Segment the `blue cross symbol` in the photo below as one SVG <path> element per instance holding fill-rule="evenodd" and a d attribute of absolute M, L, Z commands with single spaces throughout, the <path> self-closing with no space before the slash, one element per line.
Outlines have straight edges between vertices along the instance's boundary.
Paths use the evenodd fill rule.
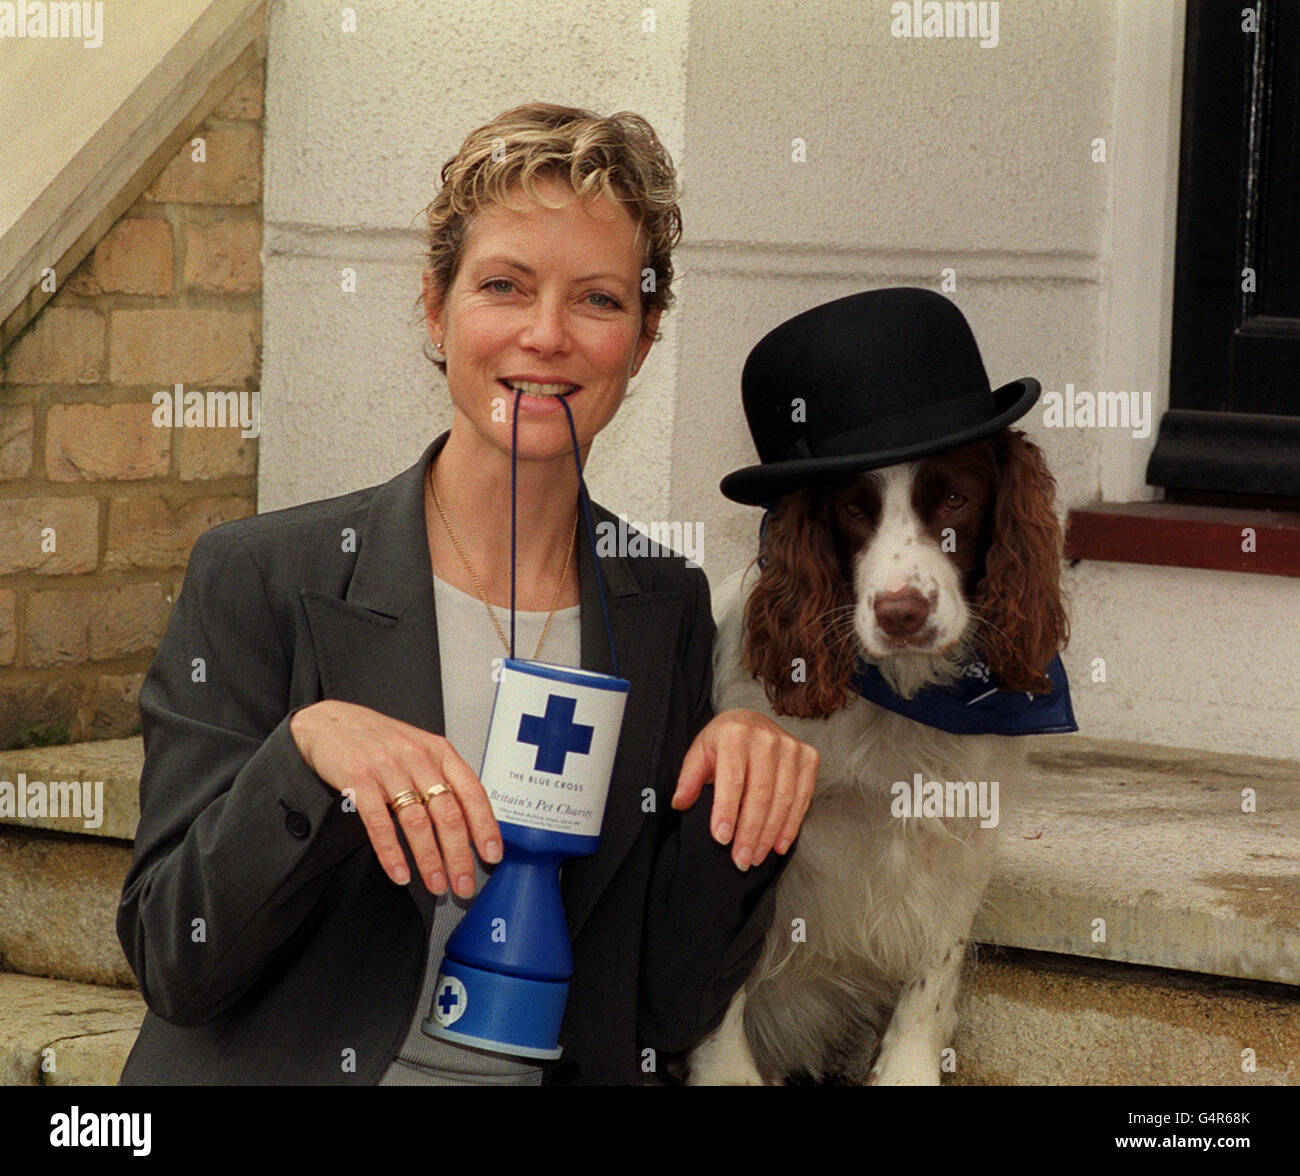
<path fill-rule="evenodd" d="M 451 985 L 447 984 L 437 998 L 437 1002 L 444 1017 L 449 1016 L 451 1009 L 459 1003 L 459 999 L 455 994 Z"/>
<path fill-rule="evenodd" d="M 534 765 L 535 770 L 558 774 L 563 772 L 567 753 L 572 752 L 586 754 L 590 752 L 593 730 L 593 726 L 573 723 L 577 699 L 549 694 L 544 717 L 528 714 L 522 714 L 517 738 L 519 742 L 534 744 L 538 747 Z"/>

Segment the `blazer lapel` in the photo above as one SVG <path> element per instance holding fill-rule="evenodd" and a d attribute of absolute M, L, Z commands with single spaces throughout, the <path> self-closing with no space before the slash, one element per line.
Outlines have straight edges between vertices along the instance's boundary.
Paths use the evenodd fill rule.
<path fill-rule="evenodd" d="M 365 705 L 431 732 L 445 733 L 435 603 L 424 508 L 424 481 L 429 465 L 450 434 L 444 433 L 429 445 L 417 463 L 377 489 L 364 525 L 356 565 L 345 598 L 307 589 L 301 592 L 315 646 L 324 696 Z M 599 556 L 620 675 L 629 681 L 630 687 L 597 856 L 567 862 L 561 883 L 571 936 L 576 936 L 638 834 L 643 819 L 642 790 L 654 787 L 669 705 L 673 666 L 684 604 L 679 592 L 643 592 L 630 561 L 601 546 Z M 589 537 L 584 523 L 578 544 L 581 665 L 590 670 L 614 672 Z M 609 529 L 617 537 L 621 521 L 594 503 L 591 516 L 599 541 Z M 429 902 L 415 901 L 427 925 L 431 919 L 432 897 Z"/>
<path fill-rule="evenodd" d="M 314 640 L 324 696 L 364 705 L 437 734 L 445 729 L 432 574 L 424 512 L 424 477 L 430 460 L 445 441 L 446 433 L 431 444 L 417 463 L 376 490 L 361 535 L 357 561 L 344 599 L 309 589 L 301 593 Z"/>
<path fill-rule="evenodd" d="M 445 440 L 446 433 L 428 446 L 417 463 L 377 489 L 358 540 L 361 547 L 345 597 L 305 589 L 301 593 L 313 639 L 324 698 L 338 699 L 366 706 L 433 733 L 445 732 L 435 601 L 424 509 L 424 480 L 428 465 Z M 431 928 L 436 900 L 417 877 L 405 890 L 424 921 L 426 938 Z M 414 862 L 408 846 L 405 851 L 414 874 Z M 398 839 L 406 844 L 399 824 Z"/>

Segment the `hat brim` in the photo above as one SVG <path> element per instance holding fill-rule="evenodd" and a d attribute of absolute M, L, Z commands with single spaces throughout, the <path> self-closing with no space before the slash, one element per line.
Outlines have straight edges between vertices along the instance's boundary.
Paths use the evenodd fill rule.
<path fill-rule="evenodd" d="M 1036 378 L 1023 378 L 1002 386 L 991 393 L 999 412 L 988 420 L 944 436 L 894 449 L 820 458 L 806 458 L 752 465 L 730 473 L 720 483 L 721 493 L 732 501 L 747 505 L 765 505 L 794 490 L 855 473 L 892 465 L 947 451 L 992 435 L 1026 414 L 1040 397 L 1041 385 Z"/>

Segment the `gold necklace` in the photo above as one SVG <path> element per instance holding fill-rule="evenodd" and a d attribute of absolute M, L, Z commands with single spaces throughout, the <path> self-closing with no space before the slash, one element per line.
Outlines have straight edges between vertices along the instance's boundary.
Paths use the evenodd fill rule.
<path fill-rule="evenodd" d="M 451 526 L 440 501 L 433 475 L 433 463 L 430 462 L 428 481 L 437 512 L 456 550 L 471 578 L 478 594 L 506 651 L 510 653 L 510 645 L 492 607 L 489 602 L 481 581 L 467 557 Z M 531 660 L 536 660 L 550 627 L 573 553 L 576 541 L 577 523 L 576 519 L 560 578 L 555 589 L 546 621 Z"/>

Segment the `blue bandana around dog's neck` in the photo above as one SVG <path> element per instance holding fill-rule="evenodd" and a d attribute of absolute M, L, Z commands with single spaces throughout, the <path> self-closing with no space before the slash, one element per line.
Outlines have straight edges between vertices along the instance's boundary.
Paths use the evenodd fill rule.
<path fill-rule="evenodd" d="M 1067 675 L 1059 654 L 1045 670 L 1053 687 L 1047 695 L 1000 689 L 986 662 L 979 658 L 965 664 L 959 681 L 945 686 L 925 686 L 911 700 L 902 697 L 886 682 L 877 667 L 859 658 L 850 682 L 864 699 L 919 723 L 955 734 L 984 734 L 1017 735 L 1067 733 L 1079 730 L 1072 709 Z M 760 527 L 760 571 L 766 562 L 761 553 L 771 511 L 771 505 L 766 506 Z"/>
<path fill-rule="evenodd" d="M 1077 732 L 1065 669 L 1058 654 L 1045 670 L 1053 687 L 1047 695 L 1000 689 L 985 662 L 977 659 L 963 666 L 963 676 L 952 685 L 923 687 L 912 699 L 904 699 L 889 686 L 875 666 L 859 660 L 851 680 L 858 693 L 869 701 L 925 725 L 956 734 L 981 734 L 1020 735 Z"/>

